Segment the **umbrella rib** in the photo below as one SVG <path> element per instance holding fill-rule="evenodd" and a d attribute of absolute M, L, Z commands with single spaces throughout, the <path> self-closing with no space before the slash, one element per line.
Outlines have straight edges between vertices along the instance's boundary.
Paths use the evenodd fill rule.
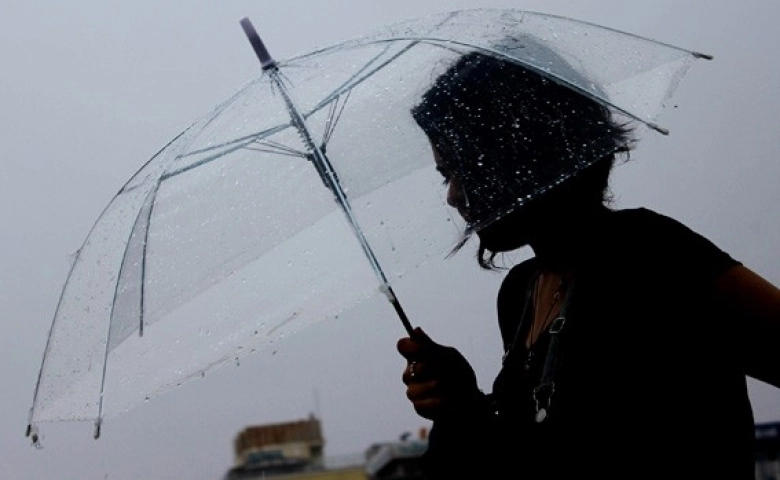
<path fill-rule="evenodd" d="M 327 144 L 332 126 L 333 119 L 335 115 L 335 112 L 338 106 L 339 101 L 341 97 L 338 95 L 330 105 L 321 143 L 322 148 Z"/>
<path fill-rule="evenodd" d="M 354 79 L 358 77 L 364 72 L 373 64 L 390 50 L 391 46 L 387 45 L 384 49 L 369 60 L 337 88 L 316 106 L 311 110 L 313 112 L 318 110 L 330 102 L 333 97 L 341 94 L 346 86 L 350 84 Z M 308 115 L 304 116 L 308 118 Z"/>
<path fill-rule="evenodd" d="M 326 97 L 307 114 L 303 118 L 307 118 L 342 94 L 346 91 L 350 91 L 369 78 L 374 74 L 407 52 L 420 42 L 413 41 L 391 57 L 367 72 L 361 78 L 360 76 L 366 69 L 389 50 L 389 45 L 383 52 L 379 54 L 370 61 L 348 80 Z"/>
<path fill-rule="evenodd" d="M 191 124 L 172 139 L 162 148 L 156 152 L 153 156 L 138 169 L 123 186 L 118 193 L 129 192 L 141 186 L 129 187 L 133 180 L 143 171 L 159 156 L 176 142 L 185 136 L 189 132 L 201 121 L 206 118 L 209 118 L 201 129 L 212 122 L 220 113 L 246 90 L 249 86 L 257 81 L 252 81 L 250 84 L 244 87 L 231 97 L 220 104 L 209 114 L 203 117 L 199 120 Z"/>
<path fill-rule="evenodd" d="M 289 123 L 274 127 L 259 133 L 245 136 L 217 145 L 194 151 L 178 156 L 182 158 L 238 144 L 242 144 L 238 147 L 229 149 L 218 154 L 206 158 L 180 169 L 165 173 L 161 178 L 165 180 L 217 159 L 262 138 L 274 134 L 293 125 Z M 363 73 L 389 50 L 389 46 L 382 52 L 373 58 L 357 72 L 307 113 L 303 117 L 308 118 L 345 92 L 351 92 L 351 89 L 364 81 L 376 72 L 380 70 L 409 50 L 417 42 L 413 42 L 405 47 L 390 58 L 367 72 L 362 78 L 358 78 Z M 280 88 L 278 84 L 272 81 L 272 86 Z M 360 80 L 355 81 L 356 77 Z M 332 133 L 328 135 L 329 139 Z"/>
<path fill-rule="evenodd" d="M 249 143 L 260 140 L 263 138 L 276 133 L 290 127 L 292 125 L 288 123 L 278 125 L 260 132 L 247 135 L 237 138 L 215 145 L 195 150 L 181 155 L 177 158 L 183 158 L 191 156 L 210 152 L 227 147 L 232 146 L 238 143 Z"/>
<path fill-rule="evenodd" d="M 166 173 L 161 176 L 161 180 L 167 180 L 173 177 L 191 170 L 211 162 L 236 151 L 256 141 L 263 136 L 271 135 L 290 127 L 290 124 L 284 124 L 265 131 L 260 133 L 247 136 L 232 140 L 219 145 L 183 154 L 176 158 L 183 158 L 197 154 L 212 151 L 216 149 L 230 146 L 232 147 L 228 149 L 202 159 L 194 163 Z"/>
<path fill-rule="evenodd" d="M 235 151 L 245 147 L 245 145 L 252 142 L 246 142 L 246 144 L 235 145 L 231 148 L 213 155 L 207 157 L 181 168 L 164 173 L 159 180 L 164 181 L 211 162 Z"/>
<path fill-rule="evenodd" d="M 115 308 L 122 276 L 126 263 L 130 243 L 129 240 L 126 244 L 117 276 L 117 280 L 114 289 L 113 299 L 109 316 L 109 323 L 106 334 L 105 351 L 103 361 L 97 419 L 96 417 L 95 424 L 94 439 L 100 438 L 103 414 L 104 396 L 104 391 L 107 369 L 108 355 L 110 347 L 111 333 L 111 326 L 113 325 Z M 151 214 L 153 204 L 162 179 L 160 179 L 149 193 L 146 201 L 151 201 L 149 212 Z M 134 223 L 134 229 L 144 210 L 143 207 L 139 212 Z M 147 233 L 148 231 L 148 222 L 147 224 Z M 132 229 L 130 234 L 132 237 Z"/>
<path fill-rule="evenodd" d="M 56 320 L 64 299 L 66 288 L 81 254 L 81 249 L 79 249 L 71 265 L 63 288 L 56 307 L 53 320 L 50 326 L 43 357 L 41 363 L 35 388 L 31 407 L 29 411 L 28 422 L 26 433 L 27 437 L 31 436 L 33 429 L 33 417 L 37 406 L 39 393 L 44 370 L 47 364 L 48 355 L 50 350 L 53 334 L 57 324 Z M 38 443 L 38 438 L 34 436 L 33 441 L 34 445 Z"/>
<path fill-rule="evenodd" d="M 57 303 L 44 350 L 44 354 L 41 363 L 31 406 L 26 434 L 28 437 L 32 432 L 32 426 L 34 413 L 38 402 L 38 396 L 42 380 L 43 373 L 46 366 L 49 352 L 54 331 L 57 324 L 57 320 L 67 288 L 69 284 L 77 264 L 80 260 L 85 241 L 77 251 L 69 270 Z M 136 176 L 148 166 L 164 151 L 171 145 L 182 137 L 192 127 L 188 127 L 172 139 L 139 168 L 131 177 L 103 210 L 103 211 L 91 228 L 88 237 L 95 229 L 100 220 L 107 212 L 119 194 L 133 190 L 139 187 L 132 187 L 128 188 L 128 186 Z"/>
<path fill-rule="evenodd" d="M 487 47 L 483 47 L 455 40 L 434 37 L 416 36 L 395 36 L 378 39 L 370 42 L 374 44 L 393 43 L 399 41 L 408 41 L 412 42 L 407 48 L 418 43 L 428 43 L 446 49 L 446 44 L 456 45 L 485 52 L 512 61 L 518 60 L 502 52 Z M 593 94 L 585 89 L 567 81 L 559 76 L 527 63 L 522 63 L 533 70 L 555 81 L 564 83 L 568 87 L 573 89 L 591 99 L 614 109 L 644 124 L 662 134 L 669 135 L 669 130 L 650 120 L 642 118 L 620 107 L 605 99 Z M 692 51 L 625 32 L 585 22 L 575 22 L 595 27 L 624 35 L 628 35 L 640 40 L 650 42 L 679 51 L 698 59 L 712 60 L 712 55 Z M 288 62 L 294 61 L 324 53 L 350 44 L 346 42 L 321 49 L 302 56 L 291 58 Z M 320 109 L 325 104 L 331 101 L 332 97 L 340 94 L 349 85 L 348 81 L 312 109 L 312 113 Z M 363 81 L 376 71 L 382 68 L 384 64 L 372 71 L 365 77 L 354 83 L 353 87 Z M 570 18 L 539 14 L 532 12 L 525 12 L 541 16 L 558 18 L 574 22 Z M 405 52 L 401 51 L 396 56 Z M 396 58 L 392 57 L 388 62 Z M 381 55 L 372 60 L 369 64 Z"/>
<path fill-rule="evenodd" d="M 144 323 L 145 317 L 145 300 L 146 266 L 148 246 L 149 234 L 152 215 L 154 210 L 156 197 L 159 186 L 159 182 L 158 182 L 153 194 L 146 218 L 146 225 L 144 235 L 141 263 L 141 279 L 140 288 L 139 311 L 139 336 L 143 336 Z"/>
<path fill-rule="evenodd" d="M 590 99 L 614 109 L 644 124 L 662 134 L 669 135 L 669 130 L 650 120 L 644 119 L 633 113 L 625 109 L 614 104 L 608 100 L 593 93 L 577 85 L 566 80 L 560 76 L 547 71 L 530 63 L 522 62 L 525 66 L 539 74 L 559 83 L 561 83 Z M 375 41 L 375 43 L 390 43 L 404 40 L 411 41 L 424 42 L 444 48 L 446 48 L 445 44 L 457 45 L 488 53 L 493 56 L 499 57 L 516 63 L 517 59 L 503 52 L 491 48 L 472 45 L 467 43 L 454 40 L 431 37 L 404 37 L 400 36 Z M 694 58 L 711 59 L 712 56 L 704 54 L 693 52 L 677 47 L 670 46 L 670 47 L 694 57 Z M 649 41 L 642 37 L 635 36 L 636 38 Z"/>
<path fill-rule="evenodd" d="M 670 44 L 602 25 L 563 16 L 532 11 L 517 11 L 524 15 L 542 18 L 562 20 L 568 22 L 635 38 L 635 39 L 648 42 L 690 54 L 697 58 L 712 60 L 713 55 L 686 49 Z M 302 54 L 290 58 L 279 62 L 279 66 L 287 67 L 290 63 L 321 55 L 346 47 L 353 47 L 357 45 L 365 45 L 375 43 L 385 43 L 400 40 L 428 41 L 433 40 L 437 42 L 447 42 L 451 40 L 418 36 L 410 37 L 394 36 L 375 39 L 364 43 L 358 44 L 355 39 L 343 41 Z M 437 26 L 437 29 L 462 13 L 469 13 L 468 9 L 449 13 Z M 463 44 L 470 48 L 479 48 L 474 45 Z"/>
<path fill-rule="evenodd" d="M 272 140 L 265 140 L 262 142 L 277 149 L 282 150 L 286 150 L 287 152 L 296 153 L 303 153 L 294 148 L 276 141 Z"/>
<path fill-rule="evenodd" d="M 292 153 L 285 153 L 287 152 L 271 149 L 266 149 L 254 147 L 245 147 L 246 150 L 250 150 L 259 152 L 264 153 L 270 153 L 272 154 L 286 156 L 300 158 L 306 158 L 306 154 Z"/>
<path fill-rule="evenodd" d="M 346 95 L 341 103 L 339 110 L 334 119 L 333 120 L 333 115 L 335 112 L 336 105 L 342 97 L 339 95 L 333 103 L 334 107 L 330 113 L 330 116 L 328 120 L 328 127 L 326 130 L 326 134 L 323 139 L 322 146 L 325 147 L 329 143 L 336 126 L 338 123 L 345 109 L 347 103 L 350 97 L 352 91 L 351 89 L 346 92 Z"/>
<path fill-rule="evenodd" d="M 278 142 L 269 140 L 266 140 L 262 142 L 257 142 L 259 145 L 268 147 L 268 150 L 261 150 L 255 147 L 246 147 L 246 149 L 249 149 L 261 151 L 267 151 L 271 153 L 285 154 L 287 155 L 299 157 L 305 157 L 306 153 L 289 146 L 282 144 Z"/>

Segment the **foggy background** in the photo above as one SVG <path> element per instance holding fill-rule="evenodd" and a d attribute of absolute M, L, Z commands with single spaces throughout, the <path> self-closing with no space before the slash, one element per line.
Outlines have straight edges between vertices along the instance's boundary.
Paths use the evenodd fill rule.
<path fill-rule="evenodd" d="M 780 284 L 780 148 L 777 143 L 780 84 L 776 56 L 780 38 L 780 5 L 774 0 L 719 2 L 658 0 L 654 2 L 581 1 L 473 1 L 351 0 L 132 2 L 84 0 L 71 2 L 3 0 L 0 10 L 0 168 L 0 320 L 0 476 L 5 479 L 219 479 L 232 465 L 232 438 L 246 425 L 296 420 L 315 413 L 323 422 L 326 456 L 361 453 L 373 442 L 390 441 L 429 424 L 416 416 L 406 400 L 400 378 L 404 363 L 395 350 L 396 340 L 405 333 L 385 299 L 368 302 L 338 320 L 320 323 L 287 340 L 276 348 L 221 369 L 105 423 L 101 439 L 92 440 L 92 424 L 42 425 L 43 449 L 33 449 L 24 431 L 49 327 L 70 260 L 108 200 L 146 160 L 183 129 L 261 72 L 238 22 L 248 16 L 278 60 L 367 32 L 383 25 L 441 11 L 477 7 L 510 7 L 578 18 L 714 55 L 713 62 L 696 61 L 659 121 L 671 135 L 645 134 L 630 163 L 616 169 L 613 187 L 619 207 L 646 206 L 684 222 L 775 284 Z M 439 342 L 455 345 L 471 360 L 483 388 L 488 389 L 500 362 L 500 341 L 494 313 L 494 296 L 502 274 L 478 271 L 469 247 L 441 268 L 415 275 L 398 293 L 414 325 L 420 325 Z M 780 421 L 780 391 L 751 381 L 751 394 L 757 421 Z M 518 252 L 510 261 L 520 260 L 526 252 Z"/>

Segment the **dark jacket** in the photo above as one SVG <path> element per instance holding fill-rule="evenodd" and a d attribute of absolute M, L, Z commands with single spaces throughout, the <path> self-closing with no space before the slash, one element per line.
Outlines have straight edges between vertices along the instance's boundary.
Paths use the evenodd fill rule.
<path fill-rule="evenodd" d="M 713 278 L 738 263 L 712 243 L 676 221 L 644 208 L 610 212 L 595 226 L 599 240 L 588 246 L 591 254 L 575 267 L 575 284 L 565 326 L 561 332 L 554 391 L 547 417 L 541 424 L 533 421 L 536 410 L 531 391 L 539 382 L 545 355 L 536 355 L 529 370 L 523 341 L 511 348 L 489 394 L 467 410 L 450 413 L 434 423 L 424 461 L 427 478 L 521 478 L 525 479 L 620 478 L 693 478 L 754 479 L 753 439 L 754 425 L 741 353 L 746 346 L 740 340 L 740 322 L 718 307 L 710 292 Z M 509 270 L 498 293 L 498 318 L 505 349 L 509 348 L 517 332 L 529 287 L 537 272 L 537 261 L 532 258 Z M 543 354 L 551 336 L 547 332 L 538 342 Z"/>

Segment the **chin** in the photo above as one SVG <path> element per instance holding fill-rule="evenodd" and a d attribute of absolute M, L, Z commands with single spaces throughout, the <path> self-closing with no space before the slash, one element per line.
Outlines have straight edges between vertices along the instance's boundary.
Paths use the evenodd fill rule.
<path fill-rule="evenodd" d="M 506 252 L 518 249 L 529 245 L 530 241 L 529 237 L 523 234 L 516 228 L 509 228 L 499 225 L 500 221 L 483 228 L 476 232 L 480 242 L 480 246 L 492 252 Z"/>
<path fill-rule="evenodd" d="M 517 210 L 487 225 L 476 232 L 480 240 L 480 245 L 492 252 L 506 252 L 518 249 L 526 246 L 530 244 L 532 227 L 535 223 L 532 213 L 525 210 Z"/>

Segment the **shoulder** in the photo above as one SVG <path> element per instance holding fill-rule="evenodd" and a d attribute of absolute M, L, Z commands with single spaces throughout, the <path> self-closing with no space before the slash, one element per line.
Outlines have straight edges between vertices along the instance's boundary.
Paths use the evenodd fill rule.
<path fill-rule="evenodd" d="M 624 249 L 640 256 L 642 262 L 663 268 L 664 266 L 691 272 L 696 276 L 712 278 L 718 274 L 739 263 L 712 241 L 681 222 L 667 215 L 645 208 L 634 208 L 614 211 L 607 227 L 614 241 L 620 243 L 619 249 Z"/>
<path fill-rule="evenodd" d="M 619 228 L 624 231 L 633 232 L 644 235 L 652 234 L 657 235 L 691 230 L 678 220 L 666 215 L 644 207 L 625 209 L 612 211 L 609 217 L 609 226 Z"/>
<path fill-rule="evenodd" d="M 609 215 L 608 226 L 639 238 L 643 238 L 656 241 L 666 239 L 678 240 L 682 237 L 694 237 L 706 240 L 703 236 L 675 218 L 644 207 L 616 210 Z"/>

